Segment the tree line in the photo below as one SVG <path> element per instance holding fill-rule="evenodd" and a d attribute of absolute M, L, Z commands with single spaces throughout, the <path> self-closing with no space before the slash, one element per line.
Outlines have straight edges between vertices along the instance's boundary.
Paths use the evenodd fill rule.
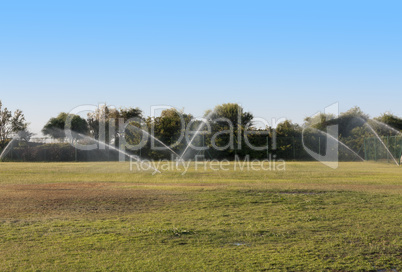
<path fill-rule="evenodd" d="M 57 116 L 50 118 L 43 128 L 42 133 L 62 142 L 66 140 L 65 129 L 75 132 L 73 141 L 85 141 L 85 139 L 92 138 L 117 148 L 121 148 L 123 138 L 125 144 L 131 146 L 138 146 L 143 138 L 152 135 L 158 140 L 153 141 L 150 137 L 141 147 L 131 152 L 145 158 L 159 159 L 164 158 L 170 158 L 170 153 L 160 144 L 159 140 L 171 148 L 174 152 L 181 154 L 192 138 L 192 145 L 198 147 L 205 147 L 204 150 L 191 150 L 191 156 L 202 155 L 208 158 L 224 159 L 233 159 L 236 155 L 240 157 L 248 156 L 258 159 L 266 158 L 270 154 L 283 159 L 307 160 L 312 158 L 304 151 L 306 145 L 320 154 L 325 154 L 325 145 L 326 137 L 321 131 L 326 131 L 329 126 L 338 125 L 338 139 L 357 153 L 363 155 L 364 138 L 373 137 L 373 133 L 364 125 L 370 118 L 360 108 L 355 107 L 341 114 L 337 117 L 323 114 L 312 117 L 305 118 L 304 123 L 300 125 L 287 120 L 280 123 L 274 128 L 268 125 L 257 127 L 252 113 L 245 111 L 240 105 L 233 103 L 225 103 L 207 111 L 204 116 L 205 120 L 195 119 L 193 115 L 172 109 L 164 109 L 158 117 L 145 116 L 141 110 L 133 107 L 117 109 L 104 105 L 84 117 L 63 112 Z M 19 109 L 13 113 L 6 108 L 3 109 L 0 101 L 0 141 L 3 147 L 15 133 L 31 136 L 24 115 Z M 380 116 L 372 119 L 378 123 L 370 123 L 378 134 L 384 136 L 395 135 L 396 131 L 402 131 L 402 118 L 389 113 L 385 113 Z M 353 155 L 344 153 L 345 159 L 354 160 Z M 194 131 L 201 127 L 200 133 L 193 140 Z M 182 137 L 186 130 L 193 132 L 187 137 Z M 208 125 L 201 126 L 207 121 Z M 304 147 L 302 142 L 304 136 Z"/>

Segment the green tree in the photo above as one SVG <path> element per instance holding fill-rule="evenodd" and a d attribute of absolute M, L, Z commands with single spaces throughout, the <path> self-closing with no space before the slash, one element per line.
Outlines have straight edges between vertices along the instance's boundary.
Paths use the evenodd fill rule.
<path fill-rule="evenodd" d="M 352 135 L 351 132 L 354 128 L 358 127 L 362 127 L 369 118 L 369 116 L 362 111 L 359 107 L 353 107 L 347 111 L 340 114 L 337 118 L 332 115 L 320 114 L 313 117 L 309 117 L 305 118 L 304 127 L 310 127 L 324 131 L 326 131 L 327 127 L 334 125 L 338 125 L 339 136 L 348 137 Z"/>
<path fill-rule="evenodd" d="M 363 141 L 364 143 L 364 137 L 373 136 L 373 134 L 365 124 L 369 121 L 369 116 L 363 112 L 360 108 L 356 106 L 341 114 L 336 118 L 333 116 L 321 114 L 312 118 L 306 118 L 305 121 L 304 126 L 314 128 L 326 132 L 328 127 L 336 125 L 338 128 L 338 133 L 337 137 L 339 141 L 358 153 L 362 151 Z M 326 139 L 325 135 L 321 134 L 313 130 L 309 132 L 312 139 L 319 137 Z M 352 154 L 344 148 L 341 148 L 340 151 L 345 151 L 341 155 L 342 158 L 347 158 L 348 155 L 351 159 L 356 157 Z M 321 148 L 325 145 L 321 144 Z M 325 151 L 322 149 L 321 153 Z"/>
<path fill-rule="evenodd" d="M 238 128 L 242 129 L 251 122 L 253 118 L 252 114 L 248 112 L 244 112 L 244 109 L 239 105 L 235 103 L 225 103 L 227 104 L 222 104 L 215 107 L 213 111 L 207 111 L 206 116 L 210 115 L 210 119 L 214 120 L 221 118 L 225 118 L 229 120 L 233 126 L 236 131 Z M 220 121 L 215 122 L 226 126 L 228 122 Z"/>
<path fill-rule="evenodd" d="M 128 108 L 120 108 L 119 111 L 119 116 L 121 119 L 122 117 L 125 122 L 130 119 L 135 118 L 143 119 L 142 111 L 138 108 L 134 108 L 130 107 Z"/>
<path fill-rule="evenodd" d="M 88 125 L 86 120 L 82 118 L 78 115 L 69 115 L 68 113 L 62 112 L 56 117 L 50 118 L 44 127 L 43 126 L 42 132 L 44 135 L 48 135 L 56 139 L 61 139 L 66 137 L 65 132 L 65 128 L 70 130 L 84 135 L 88 133 Z M 66 123 L 67 117 L 71 118 L 71 123 L 67 128 Z M 79 137 L 76 134 L 75 137 Z"/>
<path fill-rule="evenodd" d="M 21 131 L 26 131 L 28 125 L 25 121 L 25 117 L 21 110 L 17 109 L 14 113 L 6 108 L 3 109 L 2 105 L 3 107 L 1 100 L 0 103 L 0 142 L 3 142 L 10 138 L 13 134 L 16 134 Z"/>
<path fill-rule="evenodd" d="M 297 124 L 292 123 L 290 120 L 286 120 L 278 124 L 275 130 L 277 134 L 278 135 L 282 137 L 300 137 L 301 133 L 301 127 Z"/>
<path fill-rule="evenodd" d="M 374 119 L 387 125 L 397 130 L 402 131 L 402 118 L 401 118 L 389 113 L 385 113 L 380 116 L 375 118 Z"/>
<path fill-rule="evenodd" d="M 116 109 L 109 106 L 105 105 L 101 106 L 94 112 L 88 114 L 87 120 L 90 134 L 97 140 L 101 140 L 107 143 L 114 143 L 117 147 L 120 133 L 124 133 L 126 137 L 134 133 L 126 131 L 124 132 L 119 131 L 120 123 L 125 123 L 131 119 L 136 118 L 141 120 L 143 119 L 142 112 L 139 108 L 131 108 L 133 107 Z M 103 135 L 99 134 L 102 133 Z"/>
<path fill-rule="evenodd" d="M 157 117 L 152 120 L 152 124 L 154 129 L 154 135 L 160 140 L 169 146 L 171 145 L 178 150 L 182 148 L 185 143 L 184 136 L 179 143 L 180 137 L 184 135 L 187 126 L 193 118 L 192 115 L 183 113 L 178 111 L 174 109 L 167 109 L 162 111 L 161 116 Z"/>
<path fill-rule="evenodd" d="M 280 158 L 285 159 L 292 159 L 305 157 L 304 147 L 302 146 L 301 141 L 302 128 L 297 124 L 293 123 L 289 120 L 286 120 L 278 124 L 276 128 L 271 130 L 271 148 L 277 148 L 271 151 Z M 272 146 L 274 141 L 276 142 L 276 146 Z M 321 121 L 322 116 L 319 116 Z"/>
<path fill-rule="evenodd" d="M 233 145 L 222 151 L 212 150 L 214 154 L 213 156 L 224 158 L 232 157 L 236 154 L 245 155 L 246 144 L 244 142 L 244 135 L 245 129 L 252 129 L 252 122 L 253 116 L 250 112 L 245 112 L 241 106 L 235 103 L 227 103 L 216 106 L 213 111 L 210 110 L 206 112 L 205 116 L 209 118 L 211 123 L 213 139 L 208 140 L 210 145 L 212 140 L 218 147 L 225 147 L 230 145 L 232 135 Z M 232 133 L 225 133 L 225 131 L 229 131 Z M 241 145 L 241 149 L 237 148 Z"/>
<path fill-rule="evenodd" d="M 118 120 L 117 120 L 119 115 L 118 111 L 114 108 L 108 107 L 106 104 L 101 106 L 94 112 L 88 113 L 87 117 L 87 121 L 89 128 L 90 133 L 95 139 L 105 141 L 103 142 L 110 143 L 115 137 L 117 124 Z M 111 125 L 113 126 L 112 135 L 109 135 L 110 130 L 109 127 Z"/>

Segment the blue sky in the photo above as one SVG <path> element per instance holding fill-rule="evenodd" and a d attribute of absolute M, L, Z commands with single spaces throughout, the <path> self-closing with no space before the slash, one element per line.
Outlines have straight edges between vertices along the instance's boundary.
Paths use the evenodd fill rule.
<path fill-rule="evenodd" d="M 105 103 L 119 107 L 140 107 L 147 116 L 152 105 L 171 105 L 197 116 L 218 104 L 236 101 L 256 116 L 268 119 L 285 117 L 300 124 L 304 118 L 338 101 L 342 112 L 356 105 L 373 117 L 388 111 L 402 117 L 402 19 L 400 15 L 402 2 L 398 1 L 140 1 L 1 1 L 0 8 L 0 98 L 5 106 L 14 110 L 19 107 L 25 114 L 33 132 L 38 132 L 49 118 L 63 111 L 68 112 L 79 105 Z"/>

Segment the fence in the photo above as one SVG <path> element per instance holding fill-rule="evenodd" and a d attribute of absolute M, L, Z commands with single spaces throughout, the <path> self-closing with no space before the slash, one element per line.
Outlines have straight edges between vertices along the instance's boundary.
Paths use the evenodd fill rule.
<path fill-rule="evenodd" d="M 399 164 L 401 163 L 402 149 L 402 136 L 383 136 L 378 138 L 376 137 L 369 137 L 364 139 L 364 148 L 365 160 L 370 161 L 370 160 L 375 161 L 385 161 L 393 163 L 395 159 Z"/>
<path fill-rule="evenodd" d="M 303 142 L 300 135 L 287 137 L 280 137 L 272 138 L 265 135 L 253 135 L 249 142 L 253 145 L 264 149 L 262 150 L 257 150 L 243 144 L 241 149 L 237 149 L 236 143 L 233 149 L 229 149 L 221 151 L 210 148 L 210 139 L 202 138 L 195 145 L 209 147 L 209 148 L 201 152 L 189 148 L 187 159 L 193 159 L 197 155 L 201 155 L 208 159 L 234 159 L 235 156 L 243 157 L 248 156 L 252 159 L 269 159 L 273 158 L 282 159 L 289 161 L 310 161 L 314 159 L 304 150 L 307 148 L 318 154 L 322 155 L 326 154 L 327 137 L 313 134 L 304 135 Z M 3 161 L 118 161 L 121 157 L 118 151 L 111 149 L 106 146 L 105 149 L 83 150 L 77 149 L 68 143 L 51 143 L 47 140 L 43 142 L 37 140 L 33 142 L 16 141 L 4 157 Z M 337 152 L 340 161 L 358 161 L 363 159 L 369 161 L 383 161 L 393 163 L 394 159 L 400 164 L 402 153 L 402 136 L 385 136 L 380 139 L 373 137 L 354 140 L 354 144 L 347 142 L 353 149 L 348 149 L 344 144 L 339 144 Z M 150 146 L 145 146 L 143 149 L 129 153 L 148 159 L 171 159 L 170 152 L 158 150 L 152 150 Z M 184 149 L 183 145 L 174 150 L 180 155 Z"/>

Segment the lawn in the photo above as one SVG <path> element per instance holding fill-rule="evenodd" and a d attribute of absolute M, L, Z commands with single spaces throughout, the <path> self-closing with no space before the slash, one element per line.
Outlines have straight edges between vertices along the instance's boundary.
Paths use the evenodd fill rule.
<path fill-rule="evenodd" d="M 69 271 L 74 270 L 99 271 L 305 271 L 402 271 L 402 168 L 391 164 L 373 163 L 340 163 L 338 170 L 331 169 L 317 162 L 287 162 L 285 171 L 253 171 L 234 169 L 232 163 L 229 171 L 216 171 L 193 164 L 186 173 L 173 169 L 154 175 L 150 172 L 138 172 L 134 166 L 131 172 L 129 163 L 108 162 L 84 163 L 4 163 L 0 164 L 0 271 Z"/>

